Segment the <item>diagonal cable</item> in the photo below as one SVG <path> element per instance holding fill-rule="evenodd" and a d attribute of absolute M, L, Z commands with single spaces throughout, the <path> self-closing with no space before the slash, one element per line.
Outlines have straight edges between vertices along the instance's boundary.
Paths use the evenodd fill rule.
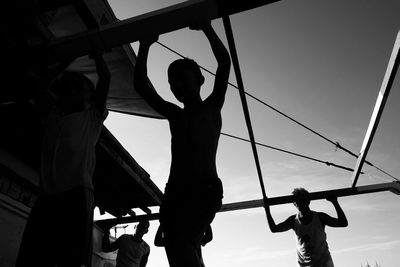
<path fill-rule="evenodd" d="M 325 164 L 325 165 L 330 166 L 331 166 L 342 169 L 352 172 L 354 171 L 354 169 L 340 165 L 327 161 L 325 161 L 311 157 L 301 154 L 286 150 L 268 145 L 262 143 L 256 142 L 256 146 L 257 145 L 268 148 L 274 150 L 293 155 L 299 157 Z M 247 142 L 250 142 L 250 140 L 236 136 L 229 134 L 221 132 L 221 136 L 222 135 L 235 139 Z M 360 173 L 364 174 L 363 172 Z"/>
<path fill-rule="evenodd" d="M 328 142 L 334 145 L 336 149 L 339 149 L 344 151 L 356 158 L 358 158 L 358 155 L 346 148 L 341 146 L 339 142 L 335 142 L 300 122 L 288 115 L 282 112 L 276 108 L 262 100 L 249 93 L 245 91 L 244 93 L 251 98 L 281 115 L 311 132 Z M 365 159 L 365 163 L 378 170 L 395 180 L 400 181 L 399 179 L 368 161 Z M 175 54 L 185 59 L 185 56 L 158 41 L 156 42 L 163 47 Z M 215 74 L 209 70 L 201 66 L 199 66 L 202 70 L 214 76 Z M 239 90 L 238 86 L 230 82 L 227 83 L 234 88 Z"/>

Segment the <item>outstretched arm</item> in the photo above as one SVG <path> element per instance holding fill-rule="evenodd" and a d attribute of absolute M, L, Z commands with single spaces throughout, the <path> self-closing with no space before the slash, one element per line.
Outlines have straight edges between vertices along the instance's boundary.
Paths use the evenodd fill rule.
<path fill-rule="evenodd" d="M 213 91 L 207 100 L 213 103 L 217 108 L 222 109 L 224 102 L 228 84 L 231 63 L 230 56 L 227 50 L 222 42 L 212 27 L 210 22 L 201 27 L 201 29 L 209 40 L 213 53 L 217 61 L 218 67 L 217 67 L 215 79 Z"/>
<path fill-rule="evenodd" d="M 278 224 L 276 224 L 272 216 L 270 211 L 270 207 L 268 201 L 268 199 L 264 199 L 264 203 L 266 211 L 267 219 L 269 227 L 272 233 L 283 232 L 293 229 L 294 216 L 291 216 L 289 217 L 284 221 Z"/>
<path fill-rule="evenodd" d="M 140 42 L 138 54 L 134 71 L 134 86 L 135 90 L 139 93 L 150 106 L 162 115 L 167 117 L 178 107 L 173 104 L 168 102 L 163 99 L 159 95 L 152 86 L 148 83 L 147 68 L 147 61 L 150 47 L 153 43 L 157 41 L 156 36 L 155 38 L 142 40 Z"/>
<path fill-rule="evenodd" d="M 100 112 L 104 112 L 106 108 L 106 102 L 109 90 L 111 77 L 110 72 L 105 61 L 103 57 L 100 53 L 95 53 L 94 58 L 98 75 L 99 78 L 97 83 L 94 97 L 94 101 L 95 105 Z"/>
<path fill-rule="evenodd" d="M 337 218 L 334 218 L 324 213 L 319 213 L 320 218 L 323 225 L 325 225 L 333 227 L 344 227 L 348 226 L 348 222 L 345 214 L 338 202 L 337 197 L 331 197 L 326 199 L 331 202 L 335 208 L 337 214 Z"/>
<path fill-rule="evenodd" d="M 110 252 L 114 251 L 118 249 L 118 245 L 119 239 L 112 243 L 110 243 L 109 236 L 109 230 L 105 230 L 104 233 L 102 241 L 102 250 L 105 252 Z"/>

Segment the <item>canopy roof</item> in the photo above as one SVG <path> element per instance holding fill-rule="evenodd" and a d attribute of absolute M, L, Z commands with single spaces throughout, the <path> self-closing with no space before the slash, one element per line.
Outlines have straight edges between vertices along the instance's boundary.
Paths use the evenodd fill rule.
<path fill-rule="evenodd" d="M 42 123 L 48 103 L 41 102 L 37 105 L 38 101 L 44 101 L 40 96 L 40 89 L 35 86 L 41 73 L 49 66 L 49 62 L 37 57 L 33 61 L 30 48 L 37 45 L 44 45 L 54 40 L 97 28 L 101 25 L 113 23 L 117 21 L 106 0 L 86 1 L 75 0 L 59 1 L 47 1 L 21 0 L 6 4 L 6 15 L 2 18 L 3 32 L 1 43 L 4 47 L 4 66 L 6 67 L 2 73 L 2 78 L 5 85 L 0 91 L 0 117 L 2 124 L 2 130 L 0 134 L 1 147 L 34 169 L 39 173 L 41 142 L 43 134 Z M 149 207 L 161 205 L 162 193 L 151 180 L 149 175 L 129 154 L 109 131 L 104 127 L 97 149 L 97 163 L 94 178 L 96 204 L 101 211 L 105 211 L 117 217 L 132 213 L 132 209 L 139 208 L 150 214 Z M 133 87 L 133 68 L 135 64 L 135 54 L 129 45 L 123 45 L 106 52 L 104 57 L 112 74 L 111 86 L 107 104 L 108 110 L 155 118 L 161 118 L 136 92 Z M 67 68 L 82 72 L 90 79 L 96 83 L 97 77 L 94 61 L 87 56 L 80 56 Z M 37 182 L 30 181 L 33 186 L 38 186 Z"/>
<path fill-rule="evenodd" d="M 42 1 L 22 0 L 8 8 L 9 14 L 21 14 L 18 19 L 10 18 L 6 20 L 6 35 L 2 36 L 3 43 L 7 48 L 6 62 L 9 67 L 5 76 L 9 81 L 9 87 L 0 91 L 0 98 L 2 103 L 16 101 L 29 98 L 35 95 L 31 82 L 25 81 L 35 79 L 32 75 L 49 65 L 45 59 L 33 57 L 30 49 L 37 46 L 41 46 L 58 39 L 75 35 L 92 29 L 96 29 L 101 25 L 106 25 L 118 22 L 106 0 L 86 1 Z M 136 56 L 129 44 L 115 47 L 105 53 L 104 57 L 112 74 L 110 90 L 107 104 L 108 110 L 147 117 L 158 118 L 163 118 L 143 100 L 133 88 L 133 69 L 135 64 Z M 94 61 L 87 56 L 80 56 L 67 68 L 82 72 L 95 83 L 97 79 Z"/>

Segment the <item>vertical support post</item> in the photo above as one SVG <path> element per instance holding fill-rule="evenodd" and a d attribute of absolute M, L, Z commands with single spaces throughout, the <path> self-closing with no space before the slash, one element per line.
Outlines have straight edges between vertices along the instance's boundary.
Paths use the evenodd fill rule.
<path fill-rule="evenodd" d="M 266 198 L 266 194 L 260 165 L 255 140 L 251 123 L 250 114 L 248 108 L 244 87 L 240 69 L 240 67 L 234 40 L 232 29 L 230 21 L 229 16 L 223 16 L 223 22 L 228 42 L 230 52 L 235 73 L 240 96 L 243 108 L 246 123 L 248 131 L 254 157 L 258 175 L 260 185 L 262 192 L 263 198 Z"/>
<path fill-rule="evenodd" d="M 400 31 L 399 31 L 396 39 L 384 78 L 381 87 L 371 118 L 360 152 L 352 177 L 352 187 L 355 187 L 364 162 L 369 149 L 371 144 L 381 116 L 387 99 L 395 77 L 397 71 L 399 66 L 400 60 L 399 52 L 400 48 Z"/>

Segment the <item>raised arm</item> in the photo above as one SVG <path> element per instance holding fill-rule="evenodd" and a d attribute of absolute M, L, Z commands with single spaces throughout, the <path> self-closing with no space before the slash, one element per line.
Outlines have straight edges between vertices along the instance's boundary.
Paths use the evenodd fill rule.
<path fill-rule="evenodd" d="M 147 62 L 150 46 L 158 39 L 156 38 L 151 39 L 141 40 L 140 43 L 135 67 L 134 72 L 134 87 L 136 91 L 140 94 L 149 105 L 159 113 L 164 116 L 169 117 L 170 113 L 179 108 L 173 104 L 166 101 L 162 98 L 148 82 L 147 67 Z"/>
<path fill-rule="evenodd" d="M 214 104 L 217 108 L 222 109 L 224 102 L 227 89 L 230 71 L 231 62 L 229 53 L 209 22 L 203 26 L 201 28 L 204 33 L 210 42 L 211 48 L 215 57 L 217 61 L 218 66 L 216 72 L 215 80 L 213 90 L 211 94 L 206 101 Z"/>
<path fill-rule="evenodd" d="M 270 229 L 272 233 L 283 232 L 293 229 L 294 215 L 289 217 L 284 221 L 278 224 L 276 224 L 272 216 L 270 211 L 270 207 L 268 201 L 268 199 L 264 199 L 264 203 L 266 211 L 268 224 Z"/>
<path fill-rule="evenodd" d="M 337 197 L 331 197 L 326 199 L 331 202 L 335 208 L 337 214 L 337 218 L 334 218 L 324 213 L 319 213 L 319 216 L 322 224 L 325 225 L 332 227 L 344 227 L 348 226 L 348 222 L 345 214 L 338 202 Z"/>
<path fill-rule="evenodd" d="M 103 57 L 100 53 L 95 53 L 94 58 L 98 75 L 99 78 L 97 83 L 94 97 L 94 101 L 95 105 L 100 112 L 104 112 L 106 108 L 106 104 L 107 98 L 109 91 L 111 77 L 110 72 L 106 63 Z"/>
<path fill-rule="evenodd" d="M 110 243 L 109 236 L 109 230 L 105 230 L 104 233 L 102 241 L 102 250 L 105 252 L 110 252 L 114 251 L 118 249 L 118 245 L 119 239 L 118 239 L 114 242 Z"/>
<path fill-rule="evenodd" d="M 160 225 L 157 230 L 154 241 L 154 245 L 158 247 L 163 247 L 164 245 L 163 237 L 163 233 L 161 225 Z"/>

